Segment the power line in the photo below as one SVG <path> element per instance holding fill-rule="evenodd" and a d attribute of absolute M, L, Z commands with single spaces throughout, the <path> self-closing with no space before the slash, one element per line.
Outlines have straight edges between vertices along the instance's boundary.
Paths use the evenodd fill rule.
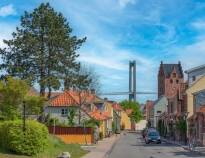
<path fill-rule="evenodd" d="M 148 92 L 144 91 L 146 92 L 115 92 L 101 93 L 99 94 L 100 96 L 105 95 L 127 95 L 135 93 L 135 94 L 146 95 L 156 95 L 159 93 L 155 92 Z"/>

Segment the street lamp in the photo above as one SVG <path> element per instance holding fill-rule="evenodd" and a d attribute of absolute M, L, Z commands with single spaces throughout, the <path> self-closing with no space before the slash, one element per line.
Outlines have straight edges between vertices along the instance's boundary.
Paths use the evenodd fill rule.
<path fill-rule="evenodd" d="M 25 101 L 23 101 L 23 131 L 25 135 L 26 126 L 25 128 L 26 124 L 26 110 Z"/>

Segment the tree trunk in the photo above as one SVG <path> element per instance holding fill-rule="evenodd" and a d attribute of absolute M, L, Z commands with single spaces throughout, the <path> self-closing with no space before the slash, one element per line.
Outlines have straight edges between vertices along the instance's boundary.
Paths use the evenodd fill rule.
<path fill-rule="evenodd" d="M 50 84 L 48 88 L 49 92 L 48 90 L 48 94 L 47 98 L 50 99 L 52 90 Z"/>

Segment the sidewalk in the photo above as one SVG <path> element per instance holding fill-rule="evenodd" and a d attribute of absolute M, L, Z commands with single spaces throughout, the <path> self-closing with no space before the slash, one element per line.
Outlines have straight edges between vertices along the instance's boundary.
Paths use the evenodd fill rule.
<path fill-rule="evenodd" d="M 106 158 L 109 154 L 112 149 L 117 141 L 122 136 L 120 135 L 116 135 L 118 136 L 113 135 L 112 137 L 108 138 L 106 138 L 98 142 L 99 143 L 95 145 L 97 146 L 82 146 L 83 149 L 91 151 L 89 153 L 82 157 L 83 158 Z"/>
<path fill-rule="evenodd" d="M 189 146 L 187 145 L 180 144 L 179 142 L 165 139 L 166 138 L 162 138 L 162 140 L 168 143 L 176 145 L 181 147 L 186 150 L 189 150 Z M 198 154 L 203 155 L 205 156 L 205 147 L 195 147 L 195 150 L 192 152 L 197 152 Z"/>

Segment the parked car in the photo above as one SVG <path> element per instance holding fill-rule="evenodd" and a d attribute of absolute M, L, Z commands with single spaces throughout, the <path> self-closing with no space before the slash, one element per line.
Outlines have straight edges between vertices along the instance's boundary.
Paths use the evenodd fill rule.
<path fill-rule="evenodd" d="M 157 130 L 155 128 L 151 127 L 149 128 L 145 128 L 142 132 L 142 138 L 143 136 L 144 140 L 147 134 L 148 133 L 152 131 L 157 132 Z"/>
<path fill-rule="evenodd" d="M 148 144 L 152 142 L 154 142 L 158 144 L 162 143 L 161 142 L 161 138 L 159 134 L 156 130 L 154 131 L 155 130 L 151 131 L 150 131 L 146 134 L 145 139 L 145 143 Z"/>

